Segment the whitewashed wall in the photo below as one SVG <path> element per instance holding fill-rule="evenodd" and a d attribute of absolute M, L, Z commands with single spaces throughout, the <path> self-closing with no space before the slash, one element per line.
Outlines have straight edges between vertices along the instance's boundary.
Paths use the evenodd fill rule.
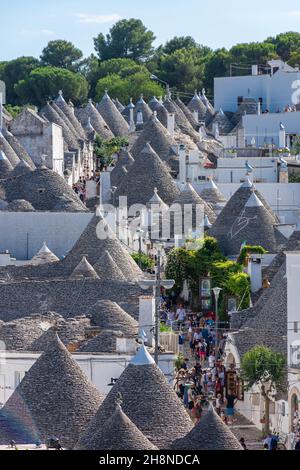
<path fill-rule="evenodd" d="M 31 259 L 43 245 L 45 240 L 49 248 L 59 257 L 63 257 L 73 246 L 82 233 L 93 216 L 93 213 L 65 213 L 61 212 L 57 213 L 51 212 L 28 212 L 24 213 L 18 212 L 4 212 L 0 211 L 0 252 L 4 252 L 7 250 L 18 260 L 24 260 Z"/>
<path fill-rule="evenodd" d="M 102 394 L 107 395 L 111 388 L 107 385 L 111 382 L 111 378 L 118 379 L 132 358 L 132 355 L 113 355 L 87 354 L 82 353 L 78 354 L 74 354 L 73 357 Z M 18 384 L 18 379 L 21 379 L 39 357 L 39 354 L 22 352 L 7 352 L 5 353 L 0 353 L 0 408 L 6 402 L 15 389 Z M 172 384 L 174 376 L 174 364 L 175 356 L 171 354 L 164 354 L 160 356 L 159 366 L 165 375 L 169 383 Z"/>

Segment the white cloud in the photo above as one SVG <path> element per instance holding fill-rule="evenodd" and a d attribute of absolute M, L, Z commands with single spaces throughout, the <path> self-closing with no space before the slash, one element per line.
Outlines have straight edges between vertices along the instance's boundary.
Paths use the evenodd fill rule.
<path fill-rule="evenodd" d="M 42 29 L 41 31 L 40 29 L 40 34 L 51 35 L 55 35 L 55 32 L 52 30 L 46 29 Z"/>
<path fill-rule="evenodd" d="M 289 16 L 298 16 L 296 17 L 300 16 L 300 10 L 296 10 L 298 11 L 289 11 L 285 13 Z"/>
<path fill-rule="evenodd" d="M 53 30 L 45 29 L 37 30 L 21 29 L 19 32 L 20 35 L 25 36 L 31 36 L 33 37 L 45 35 L 46 36 L 51 36 L 55 35 L 55 32 Z"/>
<path fill-rule="evenodd" d="M 103 15 L 84 13 L 79 13 L 74 15 L 77 17 L 79 23 L 88 24 L 98 24 L 111 23 L 120 20 L 120 15 L 116 14 L 109 14 Z"/>

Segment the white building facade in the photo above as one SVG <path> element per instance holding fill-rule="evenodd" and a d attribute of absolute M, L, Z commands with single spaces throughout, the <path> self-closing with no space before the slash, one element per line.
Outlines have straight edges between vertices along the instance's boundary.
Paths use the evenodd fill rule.
<path fill-rule="evenodd" d="M 252 66 L 252 75 L 214 78 L 214 105 L 217 110 L 221 108 L 226 111 L 236 112 L 239 105 L 245 98 L 251 98 L 260 102 L 262 111 L 268 110 L 273 113 L 283 110 L 287 105 L 295 104 L 299 103 L 300 93 L 300 72 L 297 68 L 293 68 L 279 60 L 268 62 L 269 69 L 269 73 L 263 74 L 259 74 L 258 66 Z"/>

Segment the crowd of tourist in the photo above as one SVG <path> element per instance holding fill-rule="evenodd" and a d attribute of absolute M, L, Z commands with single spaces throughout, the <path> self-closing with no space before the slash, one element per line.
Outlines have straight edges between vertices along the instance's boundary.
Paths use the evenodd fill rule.
<path fill-rule="evenodd" d="M 87 180 L 84 176 L 80 176 L 79 180 L 73 185 L 73 189 L 83 203 L 87 202 L 86 201 L 86 188 Z M 94 172 L 94 173 L 89 179 L 90 181 L 94 181 L 99 184 L 100 177 L 99 173 Z"/>
<path fill-rule="evenodd" d="M 209 405 L 213 405 L 215 410 L 225 424 L 230 425 L 234 424 L 236 420 L 235 413 L 235 406 L 237 402 L 237 397 L 234 391 L 226 389 L 226 371 L 222 359 L 227 335 L 218 331 L 218 341 L 216 341 L 215 317 L 213 313 L 206 315 L 192 312 L 185 308 L 183 304 L 173 309 L 169 300 L 162 299 L 160 316 L 161 322 L 178 332 L 179 342 L 180 360 L 178 361 L 174 384 L 175 391 L 182 401 L 195 424 L 199 422 L 203 414 Z M 262 450 L 278 450 L 280 443 L 279 435 L 274 432 L 269 434 L 262 442 Z M 292 445 L 288 447 L 300 451 L 300 420 L 297 416 L 297 423 Z M 247 451 L 247 445 L 244 438 L 240 438 L 240 444 Z"/>
<path fill-rule="evenodd" d="M 201 418 L 203 408 L 210 403 L 214 405 L 216 411 L 226 424 L 232 424 L 234 417 L 234 407 L 237 399 L 233 392 L 226 393 L 226 386 L 225 382 L 226 374 L 225 368 L 222 362 L 222 357 L 225 344 L 225 336 L 220 334 L 216 343 L 215 319 L 213 312 L 204 317 L 202 314 L 198 313 L 187 312 L 182 304 L 176 310 L 166 308 L 161 311 L 161 321 L 179 332 L 179 347 L 182 359 L 182 362 L 178 368 L 175 379 L 175 389 L 177 394 L 181 398 L 191 417 L 197 423 Z"/>

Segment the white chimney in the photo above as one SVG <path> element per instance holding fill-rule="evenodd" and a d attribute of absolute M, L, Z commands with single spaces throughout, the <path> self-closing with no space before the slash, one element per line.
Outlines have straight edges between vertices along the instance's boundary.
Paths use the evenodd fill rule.
<path fill-rule="evenodd" d="M 154 342 L 154 338 L 155 316 L 155 298 L 152 296 L 141 296 L 139 299 L 139 332 L 140 334 L 143 330 L 146 334 L 147 340 L 147 345 L 153 346 Z"/>
<path fill-rule="evenodd" d="M 285 148 L 286 146 L 286 133 L 284 125 L 281 123 L 280 122 L 279 137 L 279 148 Z"/>
<path fill-rule="evenodd" d="M 170 134 L 172 138 L 174 138 L 175 124 L 175 114 L 173 113 L 168 113 L 167 120 L 167 129 Z"/>
<path fill-rule="evenodd" d="M 134 116 L 134 108 L 130 108 L 130 115 L 129 126 L 130 124 L 129 132 L 131 133 L 135 132 L 136 128 L 135 129 Z"/>
<path fill-rule="evenodd" d="M 200 123 L 199 132 L 199 143 L 202 143 L 203 141 L 207 136 L 207 134 L 205 128 L 205 123 Z"/>
<path fill-rule="evenodd" d="M 111 198 L 111 186 L 110 171 L 102 171 L 100 175 L 100 200 L 101 204 L 104 203 L 109 202 Z"/>
<path fill-rule="evenodd" d="M 0 266 L 3 267 L 13 265 L 15 264 L 16 260 L 15 258 L 12 258 L 10 253 L 7 249 L 7 251 L 3 253 L 0 253 Z"/>
<path fill-rule="evenodd" d="M 237 147 L 240 148 L 245 148 L 245 129 L 243 125 L 242 127 L 238 128 L 237 133 Z"/>
<path fill-rule="evenodd" d="M 181 144 L 179 147 L 179 179 L 181 183 L 185 183 L 187 178 L 186 158 L 186 152 L 185 145 Z"/>
<path fill-rule="evenodd" d="M 257 103 L 257 115 L 261 115 L 261 103 L 259 100 Z"/>
<path fill-rule="evenodd" d="M 139 126 L 137 125 L 142 125 L 144 124 L 143 119 L 143 113 L 140 111 L 138 111 L 137 114 L 136 125 Z"/>
<path fill-rule="evenodd" d="M 251 283 L 251 292 L 254 293 L 261 289 L 262 287 L 262 255 L 260 254 L 252 254 L 251 253 L 250 258 L 248 265 L 248 273 L 250 277 Z"/>
<path fill-rule="evenodd" d="M 97 196 L 97 185 L 96 181 L 92 180 L 87 180 L 86 183 L 86 199 L 91 199 Z"/>
<path fill-rule="evenodd" d="M 300 324 L 299 301 L 299 296 L 298 291 L 300 283 L 300 251 L 295 251 L 293 252 L 286 252 L 286 267 L 287 289 L 287 307 L 288 353 L 288 364 L 295 367 L 299 368 L 300 364 Z"/>
<path fill-rule="evenodd" d="M 197 123 L 199 122 L 199 116 L 198 111 L 194 110 L 193 113 L 194 118 Z"/>
<path fill-rule="evenodd" d="M 218 140 L 220 136 L 219 127 L 218 123 L 214 123 L 213 126 L 213 133 L 216 140 Z"/>

